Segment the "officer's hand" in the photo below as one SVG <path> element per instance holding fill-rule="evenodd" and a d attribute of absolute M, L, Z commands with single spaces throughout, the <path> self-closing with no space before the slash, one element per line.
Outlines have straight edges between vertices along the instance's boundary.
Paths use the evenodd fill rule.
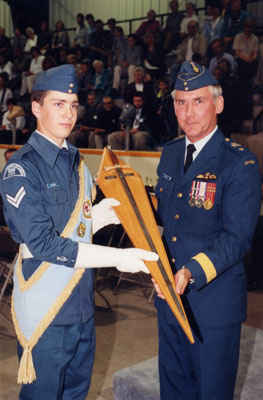
<path fill-rule="evenodd" d="M 192 276 L 191 272 L 190 270 L 186 268 L 181 268 L 183 269 L 178 270 L 176 274 L 175 273 L 175 278 L 176 292 L 180 295 L 182 295 L 184 292 Z"/>

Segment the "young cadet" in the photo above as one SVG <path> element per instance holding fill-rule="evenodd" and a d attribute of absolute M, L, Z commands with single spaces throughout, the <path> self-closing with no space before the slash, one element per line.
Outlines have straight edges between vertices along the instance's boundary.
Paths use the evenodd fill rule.
<path fill-rule="evenodd" d="M 16 152 L 3 170 L 1 184 L 1 193 L 3 198 L 6 221 L 16 242 L 20 243 L 20 250 L 14 273 L 14 287 L 12 313 L 18 340 L 18 352 L 20 363 L 18 374 L 18 382 L 23 384 L 20 393 L 20 400 L 38 399 L 84 400 L 88 392 L 94 357 L 95 344 L 94 325 L 93 284 L 93 268 L 115 266 L 122 271 L 137 272 L 141 270 L 148 272 L 143 260 L 156 260 L 157 255 L 140 249 L 117 249 L 92 244 L 92 235 L 105 225 L 119 222 L 112 207 L 119 204 L 115 199 L 105 199 L 92 208 L 92 179 L 88 169 L 80 159 L 79 152 L 66 141 L 76 121 L 78 106 L 77 92 L 78 88 L 74 67 L 70 65 L 62 65 L 48 70 L 38 75 L 32 91 L 32 112 L 37 121 L 37 128 L 23 148 Z"/>
<path fill-rule="evenodd" d="M 176 291 L 181 295 L 195 338 L 195 344 L 190 344 L 156 285 L 159 295 L 156 300 L 159 329 L 159 364 L 161 400 L 232 400 L 233 396 L 239 355 L 241 323 L 246 319 L 246 278 L 242 259 L 250 246 L 260 207 L 260 179 L 256 157 L 243 147 L 225 138 L 217 126 L 217 116 L 223 109 L 223 100 L 221 87 L 205 67 L 192 63 L 184 62 L 178 74 L 173 95 L 175 113 L 179 124 L 186 136 L 165 144 L 158 168 L 159 179 L 156 190 L 158 199 L 158 213 L 164 228 L 164 237 L 169 251 L 171 264 L 175 275 Z"/>

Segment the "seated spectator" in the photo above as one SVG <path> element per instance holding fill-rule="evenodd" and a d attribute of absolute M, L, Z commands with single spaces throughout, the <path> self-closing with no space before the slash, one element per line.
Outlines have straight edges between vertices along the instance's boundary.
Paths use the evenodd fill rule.
<path fill-rule="evenodd" d="M 99 103 L 104 95 L 108 95 L 110 93 L 111 85 L 111 74 L 109 70 L 110 69 L 104 68 L 104 63 L 100 60 L 94 60 L 92 64 L 94 71 L 91 77 L 90 81 L 90 85 L 89 89 L 95 92 L 96 94 L 97 103 Z"/>
<path fill-rule="evenodd" d="M 89 138 L 90 134 L 94 131 L 97 126 L 98 112 L 98 107 L 96 103 L 96 96 L 94 92 L 88 93 L 84 111 L 83 116 L 78 122 L 76 129 L 72 133 L 70 138 L 70 142 L 76 146 L 85 148 L 89 147 L 89 141 L 95 148 L 94 135 L 93 136 L 93 140 L 90 141 Z"/>
<path fill-rule="evenodd" d="M 11 54 L 11 45 L 10 40 L 5 34 L 5 29 L 2 27 L 0 27 L 0 54 L 3 54 L 10 58 Z"/>
<path fill-rule="evenodd" d="M 89 137 L 89 147 L 102 148 L 108 144 L 108 135 L 113 132 L 119 129 L 120 125 L 119 118 L 121 113 L 121 109 L 115 106 L 111 97 L 105 95 L 102 100 L 102 108 L 99 109 L 97 115 L 96 128 L 92 132 Z"/>
<path fill-rule="evenodd" d="M 163 146 L 166 142 L 172 138 L 177 136 L 177 130 L 178 126 L 173 107 L 173 100 L 170 93 L 170 88 L 168 82 L 165 78 L 161 78 L 158 83 L 156 94 L 157 102 L 157 113 L 154 124 L 152 127 L 153 137 L 154 135 L 156 146 Z"/>
<path fill-rule="evenodd" d="M 135 93 L 133 97 L 132 103 L 134 107 L 131 110 L 131 116 L 129 116 L 130 126 L 122 127 L 122 130 L 111 133 L 108 137 L 108 143 L 112 149 L 122 149 L 129 148 L 135 150 L 146 150 L 150 149 L 152 144 L 152 140 L 150 130 L 151 113 L 149 115 L 148 109 L 145 105 L 144 100 L 142 93 Z"/>
<path fill-rule="evenodd" d="M 48 23 L 46 20 L 42 20 L 40 26 L 40 30 L 38 34 L 37 46 L 39 49 L 41 54 L 45 55 L 47 51 L 51 46 L 52 34 L 49 30 L 48 27 Z"/>
<path fill-rule="evenodd" d="M 239 81 L 236 76 L 232 74 L 232 70 L 230 62 L 226 59 L 222 59 L 218 64 L 213 71 L 213 73 L 220 84 L 223 90 L 224 96 L 224 108 L 222 113 L 218 117 L 218 124 L 225 136 L 230 137 L 231 133 L 236 132 L 241 132 L 241 126 L 243 119 L 242 113 L 240 111 L 242 100 L 244 96 L 240 87 Z"/>
<path fill-rule="evenodd" d="M 11 97 L 7 102 L 7 111 L 3 114 L 2 124 L 0 127 L 0 142 L 7 144 L 12 144 L 13 133 L 15 136 L 15 143 L 21 144 L 22 134 L 22 130 L 25 126 L 25 113 L 23 107 L 15 104 L 15 102 Z"/>
<path fill-rule="evenodd" d="M 88 41 L 87 45 L 89 46 L 90 42 L 90 38 L 92 33 L 96 31 L 96 25 L 94 17 L 92 14 L 87 14 L 85 18 L 87 22 L 88 25 L 87 26 L 88 35 L 87 39 Z"/>
<path fill-rule="evenodd" d="M 86 104 L 88 92 L 91 90 L 91 82 L 93 74 L 94 73 L 89 59 L 85 59 L 80 62 L 78 71 L 77 71 L 79 82 L 79 89 L 78 93 L 79 101 L 81 105 L 85 105 Z M 93 93 L 92 97 L 96 95 L 94 94 Z"/>
<path fill-rule="evenodd" d="M 20 47 L 16 47 L 14 54 L 13 69 L 13 78 L 9 81 L 8 85 L 11 90 L 13 91 L 14 95 L 17 99 L 20 95 L 21 81 L 23 72 L 27 71 L 29 69 L 30 65 L 30 60 L 21 49 Z"/>
<path fill-rule="evenodd" d="M 55 25 L 55 30 L 52 36 L 51 45 L 52 49 L 67 48 L 69 47 L 69 38 L 68 33 L 65 29 L 64 23 L 62 20 L 58 20 Z"/>
<path fill-rule="evenodd" d="M 13 95 L 12 91 L 8 88 L 7 87 L 8 80 L 8 76 L 6 72 L 2 72 L 1 74 L 0 72 L 0 124 L 2 124 L 2 119 L 3 115 L 7 110 L 7 102 L 11 97 L 12 99 Z"/>
<path fill-rule="evenodd" d="M 5 72 L 8 76 L 8 80 L 12 79 L 13 77 L 13 63 L 7 59 L 6 55 L 4 54 L 0 54 L 0 73 Z"/>
<path fill-rule="evenodd" d="M 58 49 L 57 48 L 57 53 L 55 54 L 57 63 L 58 65 L 62 65 L 67 63 L 67 59 L 68 51 L 66 48 L 62 47 Z"/>
<path fill-rule="evenodd" d="M 164 48 L 166 52 L 169 52 L 177 47 L 181 40 L 180 34 L 180 30 L 181 24 L 183 17 L 184 17 L 182 12 L 178 12 L 178 0 L 172 0 L 169 4 L 171 11 L 167 18 L 164 33 Z"/>
<path fill-rule="evenodd" d="M 188 34 L 188 23 L 192 21 L 199 23 L 199 20 L 195 10 L 195 4 L 191 2 L 187 2 L 186 5 L 186 15 L 182 20 L 180 28 L 180 34 L 182 38 L 185 38 Z"/>
<path fill-rule="evenodd" d="M 57 65 L 56 62 L 55 58 L 51 55 L 46 55 L 43 60 L 42 64 L 42 68 L 44 72 L 45 71 L 56 66 Z"/>
<path fill-rule="evenodd" d="M 33 85 L 35 81 L 36 75 L 43 70 L 42 64 L 45 57 L 41 55 L 39 50 L 36 46 L 31 48 L 32 59 L 30 65 L 29 70 L 24 72 L 22 76 L 22 80 L 20 94 L 21 97 L 28 93 L 30 94 L 32 90 Z"/>
<path fill-rule="evenodd" d="M 222 36 L 223 23 L 223 19 L 221 15 L 221 8 L 220 3 L 219 5 L 217 1 L 214 1 L 210 3 L 209 4 L 211 11 L 211 19 L 205 21 L 203 28 L 203 33 L 207 41 L 208 45 L 215 39 L 217 38 L 221 38 Z"/>
<path fill-rule="evenodd" d="M 254 35 L 253 31 L 255 26 L 254 20 L 251 18 L 247 18 L 244 22 L 244 26 L 243 31 L 235 36 L 233 44 L 233 48 L 237 62 L 238 66 L 238 76 L 243 80 L 251 80 L 255 76 L 257 69 L 258 58 L 259 46 L 259 42 L 258 38 Z"/>
<path fill-rule="evenodd" d="M 177 63 L 181 63 L 185 61 L 194 61 L 193 56 L 198 54 L 199 58 L 199 63 L 204 64 L 206 59 L 207 42 L 203 34 L 198 31 L 198 23 L 194 20 L 190 20 L 187 25 L 188 33 L 184 40 L 180 44 L 177 49 L 177 60 L 176 58 Z"/>
<path fill-rule="evenodd" d="M 111 54 L 112 44 L 111 38 L 109 37 L 108 32 L 104 30 L 103 24 L 102 20 L 98 19 L 95 23 L 96 29 L 90 36 L 88 51 L 88 57 L 92 60 L 99 59 L 103 61 L 105 66 L 106 65 L 108 64 L 108 58 L 109 58 Z"/>
<path fill-rule="evenodd" d="M 113 58 L 114 54 L 113 53 L 113 45 L 115 37 L 116 27 L 117 29 L 116 22 L 115 18 L 109 18 L 107 22 L 107 25 L 109 29 L 107 30 L 106 31 L 108 35 L 109 46 L 111 47 L 112 51 L 109 58 L 108 65 L 111 66 L 112 66 Z"/>
<path fill-rule="evenodd" d="M 152 109 L 156 110 L 156 103 L 154 87 L 152 82 L 146 82 L 144 81 L 145 75 L 145 71 L 143 67 L 137 67 L 135 68 L 134 77 L 134 82 L 128 85 L 125 92 L 125 101 L 132 104 L 133 102 L 133 98 L 136 93 L 141 92 L 143 95 L 145 103 L 149 109 L 154 110 Z"/>
<path fill-rule="evenodd" d="M 122 42 L 122 47 L 119 46 L 119 51 L 117 55 L 114 68 L 113 87 L 114 89 L 119 90 L 121 77 L 128 75 L 128 84 L 134 82 L 134 74 L 136 67 L 142 64 L 142 49 L 140 45 L 137 45 L 137 40 L 135 35 L 132 34 L 128 36 L 127 43 Z M 120 35 L 118 29 L 116 29 L 116 36 Z"/>
<path fill-rule="evenodd" d="M 26 30 L 26 34 L 27 38 L 26 43 L 24 48 L 24 52 L 28 54 L 30 54 L 32 47 L 36 47 L 37 45 L 38 36 L 35 33 L 33 28 L 31 27 L 27 27 Z"/>
<path fill-rule="evenodd" d="M 163 46 L 159 45 L 154 34 L 150 32 L 148 32 L 144 37 L 144 65 L 146 72 L 147 72 L 151 75 L 152 79 L 158 79 L 164 72 L 164 61 Z"/>
<path fill-rule="evenodd" d="M 227 59 L 231 66 L 231 74 L 235 73 L 237 66 L 233 56 L 231 54 L 224 51 L 224 43 L 222 39 L 215 39 L 211 44 L 211 50 L 214 56 L 211 60 L 209 64 L 209 69 L 211 73 L 212 73 L 215 68 L 222 59 Z"/>
<path fill-rule="evenodd" d="M 229 5 L 229 8 L 224 17 L 223 29 L 222 30 L 222 36 L 224 37 L 224 41 L 227 47 L 225 48 L 229 51 L 231 51 L 232 45 L 235 35 L 242 32 L 244 28 L 244 23 L 248 16 L 247 11 L 241 9 L 241 0 L 232 0 Z"/>
<path fill-rule="evenodd" d="M 84 16 L 82 13 L 78 13 L 76 17 L 77 25 L 76 32 L 75 30 L 75 35 L 73 41 L 73 46 L 79 46 L 83 48 L 85 48 L 88 44 L 88 31 L 85 25 Z"/>
<path fill-rule="evenodd" d="M 19 48 L 23 52 L 27 40 L 24 34 L 22 34 L 21 29 L 17 27 L 14 32 L 14 35 L 12 39 L 11 38 L 12 54 L 15 59 L 16 52 L 16 49 Z"/>
<path fill-rule="evenodd" d="M 152 33 L 158 37 L 160 36 L 161 32 L 161 26 L 159 21 L 157 20 L 156 19 L 156 12 L 152 9 L 148 11 L 147 16 L 147 21 L 142 22 L 142 23 L 136 31 L 135 34 L 137 37 L 143 39 L 144 35 L 148 33 Z"/>

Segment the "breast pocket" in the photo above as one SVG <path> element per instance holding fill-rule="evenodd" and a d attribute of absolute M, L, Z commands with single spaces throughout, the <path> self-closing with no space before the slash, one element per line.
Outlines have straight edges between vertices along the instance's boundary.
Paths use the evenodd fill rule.
<path fill-rule="evenodd" d="M 45 197 L 47 204 L 52 205 L 59 205 L 67 203 L 68 199 L 68 194 L 65 189 L 57 187 L 52 188 L 46 189 L 45 193 Z"/>

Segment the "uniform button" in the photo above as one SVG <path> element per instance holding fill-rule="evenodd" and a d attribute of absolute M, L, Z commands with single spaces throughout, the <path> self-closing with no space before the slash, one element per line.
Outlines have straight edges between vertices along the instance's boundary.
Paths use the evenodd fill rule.
<path fill-rule="evenodd" d="M 177 221 L 180 217 L 179 213 L 178 215 L 177 213 L 174 217 Z"/>
<path fill-rule="evenodd" d="M 181 192 L 177 194 L 178 199 L 179 198 L 182 198 L 183 196 L 183 194 Z"/>
<path fill-rule="evenodd" d="M 177 238 L 176 236 L 173 236 L 172 239 L 173 242 L 176 242 Z"/>
<path fill-rule="evenodd" d="M 171 262 L 172 260 L 172 263 L 175 263 L 176 259 L 175 261 L 175 258 L 172 258 Z"/>

